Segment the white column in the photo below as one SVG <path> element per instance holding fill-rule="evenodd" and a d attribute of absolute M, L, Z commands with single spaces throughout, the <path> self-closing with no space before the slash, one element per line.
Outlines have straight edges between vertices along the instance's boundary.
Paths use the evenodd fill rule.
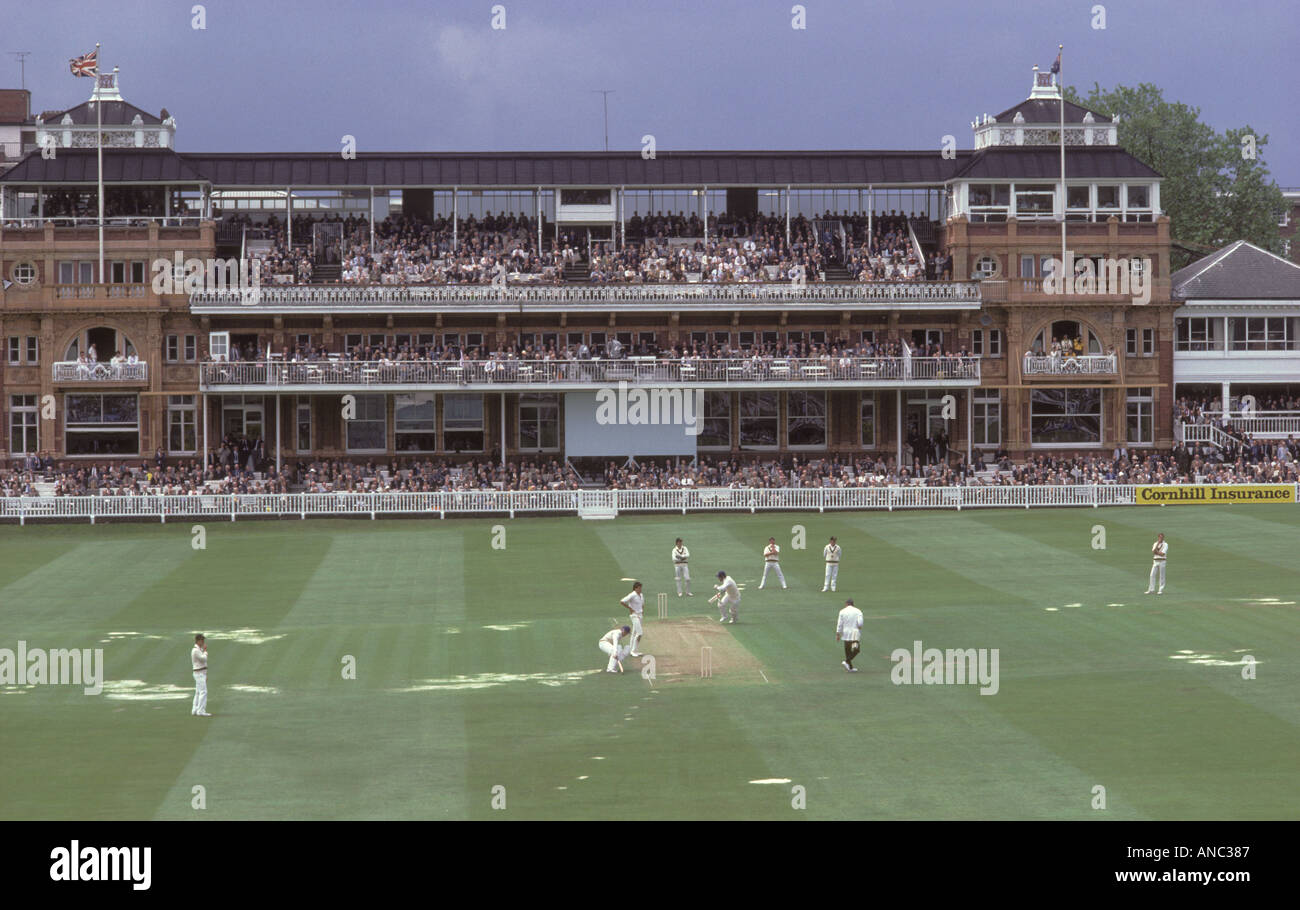
<path fill-rule="evenodd" d="M 500 436 L 501 458 L 501 464 L 503 468 L 506 466 L 506 396 L 503 391 L 500 396 L 500 409 L 501 413 L 500 420 L 500 425 L 501 431 Z"/>
<path fill-rule="evenodd" d="M 203 421 L 203 444 L 202 479 L 206 479 L 206 472 L 208 465 L 208 453 L 209 449 L 208 438 L 208 422 L 209 422 L 207 399 L 206 394 L 201 392 Z M 200 365 L 200 372 L 202 369 L 202 365 Z"/>
<path fill-rule="evenodd" d="M 787 184 L 785 196 L 785 219 L 786 223 L 785 230 L 787 246 L 791 241 L 791 186 Z"/>
<path fill-rule="evenodd" d="M 370 254 L 373 258 L 375 246 L 375 233 L 374 220 L 375 216 L 374 205 L 375 198 L 374 193 L 374 186 L 369 186 L 369 210 L 368 214 L 369 230 L 369 246 Z"/>
<path fill-rule="evenodd" d="M 290 250 L 292 246 L 292 187 L 286 187 L 286 238 L 287 246 Z"/>
<path fill-rule="evenodd" d="M 1230 387 L 1231 385 L 1230 381 L 1223 381 L 1221 390 L 1222 408 L 1226 415 L 1230 408 Z"/>
<path fill-rule="evenodd" d="M 278 475 L 281 469 L 281 417 L 282 403 L 280 395 L 278 394 L 274 397 L 276 412 L 276 453 L 275 457 L 276 473 Z M 268 360 L 268 368 L 271 366 Z"/>
<path fill-rule="evenodd" d="M 896 459 L 898 468 L 901 472 L 902 466 L 903 444 L 903 438 L 902 434 L 903 426 L 903 412 L 902 401 L 903 389 L 896 389 L 896 437 L 897 455 Z"/>
<path fill-rule="evenodd" d="M 967 461 L 969 465 L 973 459 L 973 403 L 974 389 L 966 388 L 967 408 L 967 423 L 966 427 L 967 443 Z"/>
<path fill-rule="evenodd" d="M 452 217 L 453 225 L 453 240 L 452 253 L 455 254 L 458 242 L 458 227 L 457 223 L 458 217 L 458 187 L 453 187 L 452 195 L 453 195 Z"/>
<path fill-rule="evenodd" d="M 704 186 L 702 192 L 701 201 L 701 205 L 703 212 L 704 234 L 704 242 L 707 246 L 709 234 L 708 229 L 708 206 L 707 195 L 708 187 Z"/>

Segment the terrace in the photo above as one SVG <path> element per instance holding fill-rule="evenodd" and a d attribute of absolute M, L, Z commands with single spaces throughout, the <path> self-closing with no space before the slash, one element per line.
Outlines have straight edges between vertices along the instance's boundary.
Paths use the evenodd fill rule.
<path fill-rule="evenodd" d="M 274 391 L 315 393 L 364 389 L 375 391 L 422 389 L 517 391 L 539 389 L 578 390 L 624 383 L 668 387 L 769 388 L 844 387 L 848 388 L 973 387 L 980 382 L 980 357 L 846 357 L 828 360 L 784 358 L 766 359 L 663 359 L 635 357 L 616 360 L 511 361 L 401 361 L 216 362 L 201 364 L 200 387 L 203 391 L 244 392 Z"/>

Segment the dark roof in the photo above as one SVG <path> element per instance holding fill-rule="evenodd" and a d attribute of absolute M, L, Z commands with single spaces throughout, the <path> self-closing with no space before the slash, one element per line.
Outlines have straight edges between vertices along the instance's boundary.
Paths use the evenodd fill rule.
<path fill-rule="evenodd" d="M 346 161 L 337 153 L 293 154 L 193 154 L 183 156 L 199 171 L 221 186 L 420 186 L 601 186 L 706 185 L 721 186 L 922 183 L 941 184 L 969 152 L 959 152 L 956 160 L 945 160 L 935 152 L 881 151 L 660 151 L 654 159 L 643 159 L 639 152 L 524 152 L 430 153 L 368 153 Z"/>
<path fill-rule="evenodd" d="M 1026 123 L 1034 124 L 1059 123 L 1061 118 L 1060 101 L 1039 98 L 1026 100 L 996 115 L 996 119 L 999 125 L 1010 123 L 1018 113 L 1022 114 Z M 1066 101 L 1064 115 L 1065 122 L 1075 124 L 1082 123 L 1085 114 L 1092 113 L 1095 123 L 1111 123 L 1113 118 L 1068 101 Z"/>
<path fill-rule="evenodd" d="M 102 121 L 103 125 L 130 125 L 138 113 L 144 125 L 158 125 L 163 122 L 160 118 L 125 101 L 103 101 Z M 45 124 L 50 125 L 61 122 L 65 115 L 70 115 L 74 125 L 93 125 L 97 123 L 96 113 L 92 102 L 88 100 L 79 105 L 65 110 L 52 113 L 48 112 L 42 115 Z"/>
<path fill-rule="evenodd" d="M 1028 146 L 1000 147 L 980 149 L 953 176 L 965 179 L 1001 179 L 1016 178 L 1059 180 L 1061 166 L 1059 148 L 1055 146 Z M 1085 147 L 1067 147 L 1066 156 L 1066 179 L 1161 178 L 1160 174 L 1124 150 L 1116 147 Z"/>
<path fill-rule="evenodd" d="M 205 154 L 179 153 L 169 149 L 105 149 L 105 180 L 140 181 L 208 182 L 221 187 L 352 187 L 453 186 L 471 187 L 638 186 L 694 186 L 939 185 L 958 176 L 976 179 L 1055 179 L 1059 174 L 1059 152 L 1053 147 L 999 147 L 974 152 L 964 149 L 948 160 L 936 151 L 800 151 L 663 152 L 648 161 L 635 152 L 366 153 L 345 161 L 338 153 Z M 96 180 L 94 149 L 60 149 L 56 158 L 46 160 L 34 151 L 0 179 L 4 183 L 64 183 Z M 1079 178 L 1159 177 L 1157 173 L 1115 147 L 1071 147 L 1067 152 L 1067 176 Z"/>
<path fill-rule="evenodd" d="M 1187 300 L 1250 299 L 1269 299 L 1300 300 L 1300 266 L 1253 245 L 1242 239 L 1170 275 L 1173 298 Z"/>
<path fill-rule="evenodd" d="M 150 182 L 205 183 L 209 181 L 172 149 L 136 149 L 104 148 L 103 153 L 105 182 Z M 4 183 L 43 183 L 47 184 L 97 182 L 96 149 L 60 149 L 53 158 L 44 159 L 39 151 L 33 151 L 0 178 Z"/>

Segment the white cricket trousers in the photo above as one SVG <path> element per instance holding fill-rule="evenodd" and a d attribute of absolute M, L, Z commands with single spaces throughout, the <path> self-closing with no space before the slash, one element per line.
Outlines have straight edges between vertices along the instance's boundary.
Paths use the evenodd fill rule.
<path fill-rule="evenodd" d="M 718 604 L 721 616 L 725 618 L 728 614 L 728 607 L 730 616 L 733 620 L 737 618 L 737 607 L 740 601 L 739 598 L 729 598 L 725 597 L 719 600 Z"/>
<path fill-rule="evenodd" d="M 679 564 L 675 564 L 675 573 L 677 593 L 680 597 L 683 593 L 683 583 L 685 583 L 685 593 L 690 593 L 690 578 L 688 564 L 683 563 Z"/>
<path fill-rule="evenodd" d="M 642 618 L 640 614 L 632 614 L 630 626 L 631 628 L 631 639 L 628 653 L 632 653 L 638 650 L 638 644 L 643 635 Z"/>
<path fill-rule="evenodd" d="M 612 643 L 603 640 L 598 643 L 599 648 L 605 653 L 609 655 L 609 660 L 607 664 L 606 670 L 612 672 L 617 672 L 617 661 L 621 659 L 627 652 Z"/>
<path fill-rule="evenodd" d="M 195 679 L 195 692 L 192 709 L 192 714 L 200 714 L 206 711 L 207 687 L 206 671 L 195 671 L 193 675 Z"/>
<path fill-rule="evenodd" d="M 765 565 L 761 582 L 759 588 L 763 588 L 770 572 L 774 570 L 783 588 L 787 587 L 779 562 L 765 561 Z"/>
<path fill-rule="evenodd" d="M 1157 590 L 1157 575 L 1158 577 L 1158 591 L 1163 591 L 1166 581 L 1166 562 L 1163 560 L 1153 561 L 1149 584 L 1149 591 L 1153 590 Z"/>
<path fill-rule="evenodd" d="M 826 563 L 823 590 L 828 589 L 835 592 L 838 573 L 838 563 Z"/>

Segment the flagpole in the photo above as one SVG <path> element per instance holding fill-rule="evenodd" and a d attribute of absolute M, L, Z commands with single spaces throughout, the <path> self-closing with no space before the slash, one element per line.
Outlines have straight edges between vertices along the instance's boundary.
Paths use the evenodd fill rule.
<path fill-rule="evenodd" d="M 1065 179 L 1065 132 L 1064 109 L 1064 85 L 1060 65 L 1064 45 L 1058 45 L 1058 70 L 1057 74 L 1060 106 L 1060 129 L 1059 133 L 1062 216 L 1061 225 L 1061 260 L 1063 270 L 1065 266 L 1067 252 L 1066 225 L 1066 217 L 1068 209 L 1068 200 Z"/>
<path fill-rule="evenodd" d="M 100 43 L 96 42 L 95 84 L 95 104 L 97 116 L 97 163 L 98 185 L 98 283 L 102 284 L 106 283 L 104 275 L 104 193 L 102 147 L 102 97 L 100 93 L 99 74 L 99 55 Z"/>

